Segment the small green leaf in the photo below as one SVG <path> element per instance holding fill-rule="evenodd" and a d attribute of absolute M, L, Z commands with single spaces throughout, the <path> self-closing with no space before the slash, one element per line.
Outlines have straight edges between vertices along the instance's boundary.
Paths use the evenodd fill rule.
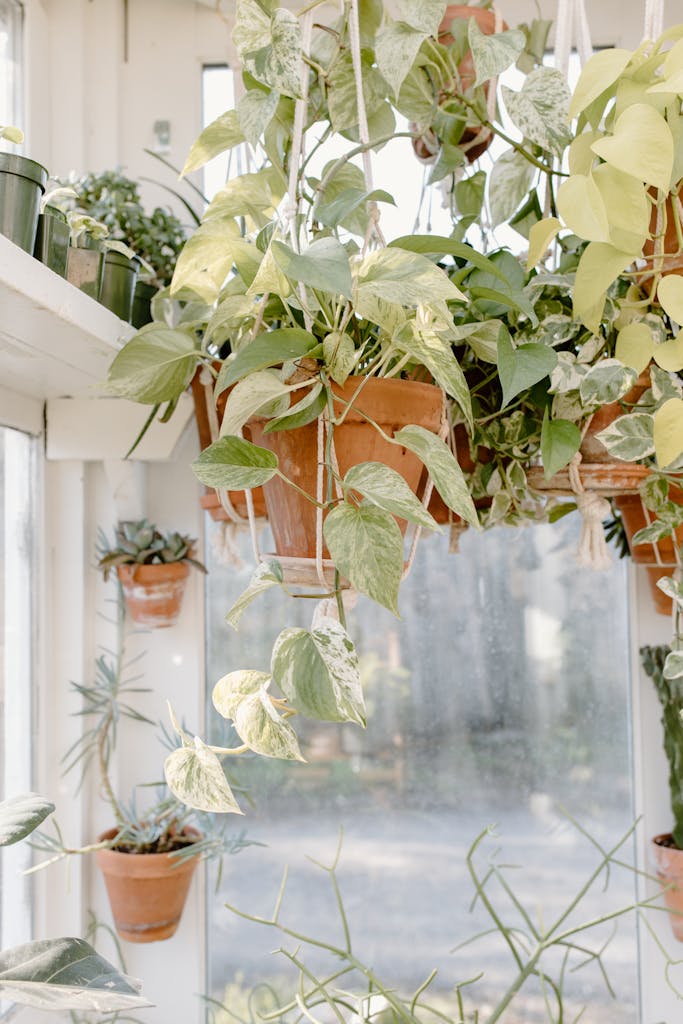
<path fill-rule="evenodd" d="M 245 138 L 239 123 L 237 110 L 230 110 L 222 114 L 205 128 L 193 144 L 181 173 L 182 177 L 200 168 L 210 160 L 224 152 L 244 142 Z"/>
<path fill-rule="evenodd" d="M 500 74 L 515 63 L 525 47 L 526 39 L 524 32 L 517 29 L 499 32 L 489 35 L 482 33 L 478 26 L 475 17 L 470 17 L 468 28 L 468 38 L 476 72 L 475 87 L 481 85 L 490 79 Z"/>
<path fill-rule="evenodd" d="M 625 395 L 635 384 L 637 377 L 636 370 L 629 366 L 625 366 L 617 359 L 602 359 L 591 367 L 581 380 L 579 391 L 582 403 L 586 406 L 602 406 L 616 401 Z"/>
<path fill-rule="evenodd" d="M 280 633 L 273 648 L 271 667 L 274 680 L 292 707 L 311 718 L 324 721 L 351 721 L 365 726 L 365 709 L 355 647 L 341 624 L 330 618 L 324 618 L 319 627 L 310 632 L 299 628 L 287 628 Z"/>
<path fill-rule="evenodd" d="M 447 444 L 436 435 L 417 425 L 408 425 L 395 433 L 394 439 L 418 456 L 426 467 L 440 496 L 449 508 L 475 528 L 480 529 L 477 513 L 461 468 Z"/>
<path fill-rule="evenodd" d="M 261 448 L 242 438 L 227 436 L 219 439 L 202 452 L 192 466 L 194 472 L 200 481 L 208 486 L 233 490 L 247 489 L 260 486 L 268 481 L 276 474 L 278 466 L 277 456 L 268 450 Z"/>
<path fill-rule="evenodd" d="M 531 270 L 542 258 L 561 228 L 560 221 L 555 217 L 549 217 L 535 223 L 531 228 L 529 234 L 529 247 L 527 259 L 527 270 Z"/>
<path fill-rule="evenodd" d="M 675 397 L 665 402 L 654 414 L 653 439 L 658 466 L 664 470 L 678 460 L 683 452 L 683 400 Z"/>
<path fill-rule="evenodd" d="M 328 201 L 317 204 L 314 211 L 315 218 L 323 225 L 332 228 L 347 226 L 347 222 L 351 215 L 369 201 L 386 203 L 396 206 L 394 198 L 386 191 L 379 189 L 368 191 L 361 188 L 350 187 L 344 189 L 333 199 L 329 200 L 329 187 L 325 194 L 328 196 Z"/>
<path fill-rule="evenodd" d="M 10 798 L 0 803 L 0 847 L 11 845 L 23 839 L 36 829 L 55 809 L 54 804 L 35 793 L 30 793 Z"/>
<path fill-rule="evenodd" d="M 195 736 L 195 747 L 180 747 L 169 755 L 164 766 L 166 782 L 169 788 L 176 798 L 191 808 L 209 813 L 242 813 L 229 786 L 219 759 L 199 738 Z"/>
<path fill-rule="evenodd" d="M 259 689 L 266 688 L 271 679 L 270 674 L 254 670 L 236 670 L 225 675 L 216 683 L 212 692 L 212 703 L 219 714 L 227 720 L 233 720 L 237 709 L 245 697 L 255 694 Z"/>
<path fill-rule="evenodd" d="M 172 328 L 153 323 L 144 327 L 129 341 L 125 344 L 110 366 L 106 387 L 107 393 L 145 404 L 156 405 L 169 401 L 176 401 L 188 386 L 198 364 L 198 351 L 193 333 L 179 328 Z"/>
<path fill-rule="evenodd" d="M 612 135 L 598 139 L 591 147 L 594 152 L 609 164 L 647 184 L 668 191 L 673 167 L 674 147 L 672 135 L 665 119 L 652 106 L 642 103 L 634 103 L 624 109 L 616 121 Z"/>
<path fill-rule="evenodd" d="M 377 506 L 365 503 L 357 506 L 344 502 L 336 506 L 327 516 L 324 523 L 324 536 L 332 559 L 339 572 L 348 579 L 354 588 L 398 615 L 398 596 L 403 570 L 403 538 L 394 517 Z"/>
<path fill-rule="evenodd" d="M 653 417 L 645 413 L 631 413 L 619 417 L 609 426 L 596 435 L 597 439 L 601 442 L 612 456 L 627 461 L 641 461 L 654 453 L 655 449 L 653 437 Z"/>
<path fill-rule="evenodd" d="M 502 408 L 504 408 L 519 394 L 550 375 L 557 364 L 557 353 L 547 345 L 536 343 L 523 344 L 514 349 L 508 330 L 500 330 L 498 337 L 498 371 L 503 390 L 503 401 Z"/>
<path fill-rule="evenodd" d="M 264 687 L 260 687 L 258 691 L 242 699 L 237 706 L 234 715 L 234 726 L 240 738 L 252 751 L 263 756 L 291 760 L 305 761 L 300 751 L 297 736 L 290 724 L 277 712 Z"/>
<path fill-rule="evenodd" d="M 401 475 L 391 468 L 381 463 L 365 462 L 351 467 L 344 478 L 345 487 L 357 492 L 381 508 L 399 517 L 432 530 L 439 530 L 436 522 L 412 491 Z"/>
<path fill-rule="evenodd" d="M 264 433 L 270 433 L 285 430 L 292 430 L 306 425 L 317 419 L 327 405 L 327 395 L 320 380 L 315 382 L 300 401 L 289 407 L 287 411 L 269 420 L 264 428 Z"/>
<path fill-rule="evenodd" d="M 548 480 L 567 465 L 579 449 L 581 444 L 581 432 L 576 425 L 566 420 L 550 420 L 547 408 L 544 414 L 541 435 L 541 450 L 545 479 Z"/>
<path fill-rule="evenodd" d="M 599 51 L 588 60 L 583 68 L 577 84 L 570 104 L 569 115 L 572 119 L 578 116 L 583 111 L 606 90 L 615 83 L 633 55 L 631 51 L 611 48 Z"/>
<path fill-rule="evenodd" d="M 646 323 L 637 321 L 629 324 L 620 330 L 618 334 L 615 349 L 615 357 L 625 365 L 633 368 L 639 375 L 648 365 L 653 356 L 655 344 L 652 332 Z"/>
<path fill-rule="evenodd" d="M 313 241 L 305 252 L 298 254 L 282 242 L 273 241 L 272 249 L 275 260 L 282 271 L 289 279 L 334 295 L 341 295 L 349 299 L 351 295 L 352 281 L 348 254 L 339 241 L 332 237 L 323 237 Z"/>
<path fill-rule="evenodd" d="M 300 328 L 279 328 L 261 334 L 238 351 L 236 355 L 223 364 L 216 385 L 216 396 L 226 389 L 252 372 L 276 366 L 302 358 L 312 349 L 317 346 L 318 342 L 314 335 Z"/>
<path fill-rule="evenodd" d="M 229 610 L 225 617 L 227 623 L 236 629 L 242 615 L 256 597 L 275 586 L 281 585 L 283 581 L 282 569 L 279 562 L 273 560 L 259 564 L 255 569 L 248 586 Z"/>
<path fill-rule="evenodd" d="M 678 325 L 683 324 L 683 277 L 676 274 L 670 274 L 661 278 L 657 290 L 657 297 L 666 314 Z"/>

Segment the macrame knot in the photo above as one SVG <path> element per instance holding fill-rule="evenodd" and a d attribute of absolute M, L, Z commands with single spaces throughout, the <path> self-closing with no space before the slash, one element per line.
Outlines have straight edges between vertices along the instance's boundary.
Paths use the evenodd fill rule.
<path fill-rule="evenodd" d="M 217 524 L 212 536 L 212 546 L 216 560 L 218 564 L 227 567 L 241 568 L 243 563 L 240 555 L 237 541 L 240 528 L 235 522 L 221 522 Z"/>
<path fill-rule="evenodd" d="M 603 520 L 610 515 L 611 507 L 608 501 L 594 492 L 586 491 L 581 480 L 579 467 L 581 462 L 581 453 L 577 452 L 569 464 L 569 476 L 578 509 L 582 518 L 582 530 L 575 558 L 579 564 L 600 571 L 609 568 L 611 562 L 602 525 Z"/>

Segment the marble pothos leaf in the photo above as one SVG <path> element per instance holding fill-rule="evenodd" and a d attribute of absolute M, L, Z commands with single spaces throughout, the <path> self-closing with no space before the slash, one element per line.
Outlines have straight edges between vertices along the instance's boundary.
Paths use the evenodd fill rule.
<path fill-rule="evenodd" d="M 670 680 L 678 679 L 683 677 L 683 652 L 679 651 L 670 651 L 667 655 L 663 669 L 663 674 L 665 679 Z"/>
<path fill-rule="evenodd" d="M 639 461 L 653 455 L 655 450 L 653 434 L 653 416 L 646 413 L 632 413 L 619 417 L 611 424 L 595 436 L 602 443 L 611 455 L 625 461 Z"/>
<path fill-rule="evenodd" d="M 477 513 L 461 468 L 447 444 L 436 435 L 417 425 L 409 425 L 396 432 L 394 439 L 414 453 L 425 465 L 439 494 L 448 507 L 476 529 L 480 528 Z"/>
<path fill-rule="evenodd" d="M 204 450 L 192 465 L 193 471 L 200 481 L 208 486 L 233 490 L 249 489 L 261 485 L 269 480 L 277 473 L 278 461 L 275 454 L 239 437 L 227 436 L 221 438 Z"/>
<path fill-rule="evenodd" d="M 366 462 L 357 464 L 349 469 L 344 479 L 344 486 L 358 493 L 386 511 L 431 530 L 439 529 L 433 518 L 399 473 L 383 463 Z"/>
<path fill-rule="evenodd" d="M 403 569 L 403 538 L 394 516 L 375 505 L 365 502 L 358 506 L 345 501 L 336 506 L 326 517 L 323 528 L 325 540 L 333 562 L 341 574 L 348 579 L 354 588 L 398 615 L 398 595 Z"/>
<path fill-rule="evenodd" d="M 240 128 L 245 139 L 252 147 L 256 146 L 273 118 L 279 102 L 280 97 L 277 91 L 266 92 L 261 89 L 251 89 L 244 94 L 238 104 L 237 111 Z"/>
<path fill-rule="evenodd" d="M 257 79 L 285 95 L 297 98 L 300 94 L 300 72 L 302 52 L 301 25 L 296 15 L 284 8 L 278 8 L 274 11 L 266 29 L 263 23 L 264 15 L 260 12 L 253 27 L 248 26 L 246 18 L 239 18 L 242 9 L 247 9 L 243 1 L 238 7 L 238 20 L 233 35 L 233 40 L 240 51 L 244 67 Z M 250 8 L 258 6 L 251 2 Z"/>
<path fill-rule="evenodd" d="M 211 813 L 242 813 L 231 790 L 220 762 L 216 754 L 197 737 L 195 736 L 194 747 L 184 746 L 173 751 L 166 760 L 164 768 L 167 785 L 171 791 L 181 802 L 194 809 Z"/>
<path fill-rule="evenodd" d="M 273 679 L 292 708 L 313 719 L 325 721 L 351 721 L 364 726 L 366 716 L 356 650 L 349 636 L 339 622 L 329 617 L 321 617 L 316 628 L 310 631 L 300 628 L 289 628 L 282 631 L 276 641 L 272 653 L 271 668 Z"/>
<path fill-rule="evenodd" d="M 672 576 L 663 576 L 656 582 L 659 589 L 677 603 L 678 606 L 683 609 L 683 582 L 675 580 Z"/>
<path fill-rule="evenodd" d="M 520 154 L 512 148 L 498 158 L 489 174 L 488 186 L 489 204 L 493 228 L 509 220 L 518 209 L 527 195 L 536 173 L 534 167 Z"/>
<path fill-rule="evenodd" d="M 603 359 L 590 368 L 581 381 L 580 386 L 580 394 L 582 402 L 587 406 L 599 406 L 611 403 L 624 396 L 635 384 L 638 374 L 633 367 L 623 365 L 618 359 Z"/>
<path fill-rule="evenodd" d="M 402 21 L 389 21 L 379 32 L 376 39 L 375 52 L 378 68 L 396 96 L 414 62 L 422 43 L 426 37 L 425 33 Z"/>
<path fill-rule="evenodd" d="M 215 708 L 221 716 L 228 720 L 233 720 L 240 704 L 246 697 L 251 696 L 260 689 L 266 689 L 272 677 L 267 673 L 256 670 L 236 670 L 225 675 L 215 684 L 212 694 L 212 701 Z"/>
<path fill-rule="evenodd" d="M 453 352 L 452 345 L 435 331 L 427 327 L 422 328 L 413 321 L 408 321 L 401 326 L 392 339 L 398 349 L 408 354 L 427 368 L 438 385 L 456 401 L 465 418 L 466 423 L 472 430 L 473 417 L 470 391 L 463 372 Z"/>
<path fill-rule="evenodd" d="M 243 743 L 256 753 L 264 756 L 281 759 L 305 761 L 300 751 L 297 737 L 295 731 L 285 718 L 280 715 L 271 701 L 265 686 L 261 686 L 256 692 L 245 697 L 238 703 L 234 713 L 233 720 L 236 731 Z"/>
<path fill-rule="evenodd" d="M 290 394 L 293 390 L 292 386 L 283 383 L 276 371 L 271 370 L 256 371 L 236 384 L 228 396 L 220 430 L 221 436 L 230 435 L 238 436 L 247 420 L 253 415 L 260 413 L 264 415 L 280 415 L 289 408 Z"/>
<path fill-rule="evenodd" d="M 530 73 L 526 78 L 522 89 L 518 92 L 514 92 L 506 86 L 502 87 L 503 98 L 511 119 L 524 136 L 544 149 L 559 155 L 570 140 L 568 111 L 570 96 L 565 77 L 556 69 L 541 67 Z"/>
<path fill-rule="evenodd" d="M 487 35 L 481 32 L 474 17 L 469 19 L 468 32 L 468 39 L 476 72 L 475 86 L 480 85 L 501 73 L 514 64 L 524 49 L 526 40 L 524 33 L 520 30 L 515 29 Z"/>
<path fill-rule="evenodd" d="M 142 328 L 119 352 L 110 366 L 106 388 L 108 394 L 151 405 L 176 400 L 186 388 L 198 364 L 198 353 L 193 333 L 179 328 L 171 328 L 155 323 Z"/>
<path fill-rule="evenodd" d="M 444 18 L 447 7 L 445 0 L 396 0 L 395 7 L 400 18 L 414 28 L 426 34 L 436 36 L 441 22 Z"/>
<path fill-rule="evenodd" d="M 36 829 L 55 809 L 54 804 L 37 794 L 29 793 L 6 799 L 0 803 L 0 847 L 11 845 L 23 839 Z"/>

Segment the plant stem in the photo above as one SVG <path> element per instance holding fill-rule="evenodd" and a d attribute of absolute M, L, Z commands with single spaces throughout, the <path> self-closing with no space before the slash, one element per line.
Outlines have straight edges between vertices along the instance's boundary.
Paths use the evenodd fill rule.
<path fill-rule="evenodd" d="M 107 800 L 112 808 L 118 826 L 124 825 L 125 817 L 114 793 L 109 774 L 107 753 L 108 735 L 113 723 L 113 716 L 111 710 L 107 715 L 99 730 L 97 743 L 99 768 L 102 786 Z"/>

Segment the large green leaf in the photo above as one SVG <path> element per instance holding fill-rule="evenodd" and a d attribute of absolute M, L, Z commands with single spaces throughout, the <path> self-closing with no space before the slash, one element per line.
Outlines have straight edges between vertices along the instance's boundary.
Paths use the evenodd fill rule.
<path fill-rule="evenodd" d="M 654 414 L 653 429 L 654 447 L 658 465 L 661 469 L 665 469 L 679 460 L 683 451 L 683 401 L 679 398 L 668 399 Z"/>
<path fill-rule="evenodd" d="M 381 299 L 407 307 L 442 300 L 465 300 L 464 296 L 443 271 L 424 256 L 396 248 L 386 248 L 372 251 L 358 264 L 356 281 L 357 305 L 362 306 L 365 297 Z"/>
<path fill-rule="evenodd" d="M 565 78 L 558 70 L 542 66 L 528 75 L 520 92 L 514 92 L 506 86 L 502 86 L 502 94 L 511 119 L 524 136 L 544 149 L 560 155 L 570 139 L 568 126 L 569 92 Z"/>
<path fill-rule="evenodd" d="M 604 49 L 595 54 L 588 60 L 583 68 L 572 97 L 569 112 L 571 118 L 576 117 L 583 111 L 618 79 L 632 56 L 632 52 L 624 49 Z"/>
<path fill-rule="evenodd" d="M 491 260 L 479 253 L 467 244 L 448 237 L 429 235 L 406 235 L 392 240 L 389 244 L 389 248 L 398 248 L 405 251 L 434 256 L 448 255 L 466 261 L 484 272 L 492 274 L 504 283 L 507 279 L 504 272 Z"/>
<path fill-rule="evenodd" d="M 634 369 L 638 374 L 644 371 L 652 359 L 655 347 L 655 343 L 651 329 L 645 322 L 637 321 L 628 324 L 619 331 L 615 348 L 615 357 L 625 365 Z"/>
<path fill-rule="evenodd" d="M 409 521 L 433 530 L 438 530 L 438 526 L 427 510 L 414 494 L 402 476 L 390 467 L 382 463 L 366 462 L 351 467 L 344 478 L 345 487 L 357 492 L 384 510 Z"/>
<path fill-rule="evenodd" d="M 434 434 L 417 425 L 410 425 L 400 429 L 393 438 L 418 456 L 425 465 L 440 496 L 449 508 L 471 525 L 478 529 L 479 523 L 475 507 L 461 468 L 447 444 Z"/>
<path fill-rule="evenodd" d="M 283 575 L 280 563 L 274 560 L 259 564 L 255 569 L 248 586 L 230 608 L 225 617 L 226 622 L 236 629 L 242 615 L 256 597 L 275 586 L 283 584 Z"/>
<path fill-rule="evenodd" d="M 265 226 L 270 220 L 285 191 L 285 186 L 282 176 L 275 168 L 267 166 L 257 172 L 243 174 L 229 180 L 214 196 L 204 215 L 204 224 L 216 219 L 223 220 L 248 215 L 258 224 Z"/>
<path fill-rule="evenodd" d="M 176 264 L 171 285 L 171 294 L 174 295 L 187 288 L 210 305 L 218 298 L 222 286 L 233 265 L 231 242 L 239 237 L 239 230 L 234 220 L 228 217 L 212 219 L 201 224 L 183 246 Z"/>
<path fill-rule="evenodd" d="M 476 20 L 473 16 L 469 19 L 468 32 L 468 38 L 476 72 L 475 86 L 481 85 L 490 79 L 500 74 L 515 63 L 525 47 L 526 39 L 524 32 L 517 29 L 499 32 L 489 35 L 482 33 L 477 24 Z"/>
<path fill-rule="evenodd" d="M 10 798 L 0 803 L 0 847 L 11 845 L 23 839 L 36 829 L 54 809 L 54 804 L 34 792 Z"/>
<path fill-rule="evenodd" d="M 313 719 L 327 721 L 351 721 L 365 726 L 365 710 L 356 650 L 350 638 L 340 623 L 326 616 L 312 632 L 299 628 L 289 628 L 282 631 L 275 642 L 272 654 L 271 669 L 274 680 L 293 708 Z"/>
<path fill-rule="evenodd" d="M 231 790 L 217 755 L 196 736 L 193 746 L 184 746 L 175 750 L 167 757 L 164 767 L 166 782 L 171 791 L 182 803 L 194 809 L 210 813 L 242 813 Z"/>
<path fill-rule="evenodd" d="M 380 31 L 377 36 L 375 50 L 377 66 L 396 96 L 398 94 L 405 78 L 412 66 L 422 43 L 426 37 L 424 33 L 401 21 L 389 21 Z"/>
<path fill-rule="evenodd" d="M 267 688 L 271 678 L 270 674 L 255 670 L 236 670 L 225 675 L 215 684 L 212 694 L 212 703 L 219 714 L 227 720 L 233 720 L 239 705 L 245 698 L 254 694 L 261 688 Z"/>
<path fill-rule="evenodd" d="M 273 255 L 280 269 L 292 280 L 325 292 L 350 298 L 352 285 L 351 273 L 348 254 L 339 241 L 332 237 L 323 237 L 313 241 L 305 252 L 298 254 L 282 242 L 273 241 L 272 245 Z"/>
<path fill-rule="evenodd" d="M 319 343 L 311 333 L 300 328 L 280 328 L 259 334 L 255 339 L 244 346 L 236 354 L 223 364 L 216 385 L 216 396 L 252 372 L 279 365 L 302 358 Z"/>
<path fill-rule="evenodd" d="M 658 285 L 657 292 L 657 297 L 666 314 L 678 325 L 683 324 L 683 278 L 676 274 L 670 274 L 661 278 Z"/>
<path fill-rule="evenodd" d="M 615 248 L 633 253 L 634 258 L 640 256 L 649 228 L 650 208 L 645 190 L 637 179 L 607 164 L 601 164 L 592 171 L 593 179 L 601 194 L 610 228 L 610 241 Z"/>
<path fill-rule="evenodd" d="M 101 1015 L 129 1011 L 152 1005 L 139 994 L 139 984 L 133 982 L 98 954 L 95 949 L 80 938 L 57 938 L 34 941 L 0 952 L 0 999 L 61 1015 L 65 1011 L 91 1011 Z"/>
<path fill-rule="evenodd" d="M 557 208 L 566 226 L 578 236 L 588 241 L 610 242 L 610 226 L 604 201 L 601 192 L 591 175 L 574 174 L 563 182 L 557 193 Z"/>
<path fill-rule="evenodd" d="M 581 432 L 575 424 L 565 420 L 550 420 L 546 409 L 543 421 L 541 435 L 541 452 L 545 478 L 549 479 L 566 466 L 579 449 L 581 444 Z"/>
<path fill-rule="evenodd" d="M 240 125 L 237 111 L 230 110 L 222 114 L 204 129 L 191 148 L 181 174 L 186 175 L 200 168 L 211 159 L 245 141 L 245 137 Z"/>
<path fill-rule="evenodd" d="M 297 97 L 300 92 L 300 72 L 302 52 L 301 27 L 297 16 L 284 8 L 276 8 L 269 20 L 255 0 L 239 0 L 233 36 L 233 41 L 239 53 L 244 68 L 259 81 L 288 96 Z"/>
<path fill-rule="evenodd" d="M 549 346 L 539 343 L 528 343 L 513 347 L 509 333 L 505 330 L 500 330 L 498 337 L 498 371 L 503 390 L 503 409 L 507 406 L 514 397 L 550 375 L 557 364 L 557 353 Z"/>
<path fill-rule="evenodd" d="M 653 435 L 653 416 L 645 413 L 633 413 L 619 417 L 611 424 L 595 436 L 601 442 L 612 456 L 627 461 L 640 461 L 654 454 L 655 449 Z"/>
<path fill-rule="evenodd" d="M 354 588 L 370 597 L 378 603 L 398 615 L 398 596 L 403 570 L 403 538 L 394 517 L 377 506 L 364 502 L 359 506 L 344 501 L 329 513 L 324 524 L 324 535 L 332 560 L 342 575 L 348 579 Z"/>
<path fill-rule="evenodd" d="M 450 342 L 443 338 L 433 329 L 419 327 L 413 321 L 409 321 L 394 334 L 393 341 L 398 349 L 407 353 L 427 368 L 437 384 L 447 392 L 458 404 L 468 425 L 472 428 L 473 417 L 470 392 L 463 372 L 453 352 Z"/>
<path fill-rule="evenodd" d="M 591 242 L 581 255 L 576 274 L 573 296 L 574 314 L 594 333 L 598 332 L 604 304 L 605 292 L 618 276 L 633 260 L 633 255 L 616 249 L 612 245 L 599 242 Z"/>
<path fill-rule="evenodd" d="M 273 453 L 239 437 L 226 436 L 219 439 L 202 452 L 192 466 L 194 472 L 200 481 L 208 486 L 233 490 L 247 489 L 263 485 L 276 474 L 278 465 L 277 456 Z"/>
<path fill-rule="evenodd" d="M 582 403 L 586 406 L 601 406 L 616 401 L 627 393 L 635 384 L 637 377 L 637 373 L 632 367 L 623 365 L 619 359 L 602 359 L 591 367 L 583 377 L 579 388 Z"/>
<path fill-rule="evenodd" d="M 615 123 L 612 135 L 598 139 L 591 147 L 594 152 L 609 164 L 647 184 L 668 191 L 673 167 L 674 149 L 672 134 L 664 118 L 650 104 L 636 103 L 625 108 Z"/>
<path fill-rule="evenodd" d="M 190 332 L 153 323 L 142 328 L 119 352 L 110 366 L 106 388 L 109 394 L 146 404 L 154 405 L 177 400 L 187 387 L 198 365 L 198 351 L 194 337 Z"/>
<path fill-rule="evenodd" d="M 279 415 L 289 408 L 289 398 L 292 388 L 281 381 L 275 370 L 264 370 L 254 372 L 237 383 L 230 392 L 226 405 L 221 426 L 221 435 L 239 435 L 244 425 L 252 415 L 259 413 L 266 416 Z"/>
<path fill-rule="evenodd" d="M 528 193 L 536 173 L 534 168 L 526 158 L 512 148 L 502 154 L 496 161 L 489 175 L 488 190 L 492 227 L 508 221 L 517 210 Z"/>
<path fill-rule="evenodd" d="M 280 97 L 277 91 L 267 92 L 261 89 L 250 89 L 239 100 L 237 111 L 240 128 L 247 142 L 255 148 L 275 114 Z"/>
<path fill-rule="evenodd" d="M 242 699 L 237 706 L 234 715 L 234 726 L 241 740 L 254 752 L 263 756 L 292 760 L 305 761 L 300 751 L 297 736 L 290 724 L 277 711 L 269 697 L 266 688 L 262 685 L 256 692 Z"/>

